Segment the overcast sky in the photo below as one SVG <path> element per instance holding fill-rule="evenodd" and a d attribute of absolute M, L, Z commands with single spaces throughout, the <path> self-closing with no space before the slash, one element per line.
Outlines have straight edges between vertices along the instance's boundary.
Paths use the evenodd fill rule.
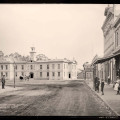
<path fill-rule="evenodd" d="M 32 47 L 33 45 L 36 49 L 37 54 L 44 54 L 50 58 L 56 58 L 56 57 L 61 59 L 64 58 L 73 59 L 73 57 L 77 60 L 79 67 L 82 68 L 83 63 L 88 62 L 86 61 L 90 62 L 97 53 L 100 56 L 104 55 L 103 54 L 103 34 L 101 28 L 105 19 L 104 12 L 106 6 L 107 8 L 107 4 L 7 4 L 0 4 L 0 50 L 4 51 L 5 56 L 11 53 L 17 52 L 23 55 L 29 55 L 31 45 Z"/>

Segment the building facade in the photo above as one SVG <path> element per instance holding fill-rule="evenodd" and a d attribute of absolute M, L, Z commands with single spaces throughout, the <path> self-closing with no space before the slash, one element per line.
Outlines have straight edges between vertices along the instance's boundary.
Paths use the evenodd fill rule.
<path fill-rule="evenodd" d="M 26 56 L 22 56 L 17 53 L 11 54 L 8 56 L 4 56 L 3 52 L 1 50 L 0 53 L 0 79 L 2 75 L 5 75 L 6 77 L 6 79 L 10 79 L 13 80 L 15 76 L 15 78 L 16 80 L 20 78 L 20 76 L 30 76 L 31 79 L 40 80 L 62 80 L 77 79 L 77 62 L 74 60 L 60 59 L 48 59 L 45 55 L 41 54 L 40 54 L 36 56 L 35 48 L 33 47 L 31 47 L 31 49 L 30 56 L 24 57 Z"/>
<path fill-rule="evenodd" d="M 85 80 L 91 80 L 92 82 L 93 78 L 93 67 L 90 65 L 92 64 L 90 64 L 87 62 L 83 64 L 84 70 L 84 71 L 83 75 Z"/>
<path fill-rule="evenodd" d="M 108 75 L 110 78 L 112 84 L 113 82 L 117 80 L 117 76 L 119 76 L 120 78 L 120 49 L 119 44 L 120 46 L 120 39 L 119 41 L 120 35 L 120 26 L 119 28 L 120 22 L 120 5 L 116 4 L 118 5 L 113 4 L 113 5 L 111 8 L 108 4 L 108 7 L 105 8 L 105 13 L 103 14 L 107 17 L 106 18 L 104 22 L 102 27 L 104 38 L 104 57 L 100 58 L 99 58 L 93 63 L 96 64 L 101 64 L 103 65 L 102 69 L 103 67 L 103 78 L 107 83 L 108 81 Z"/>
<path fill-rule="evenodd" d="M 114 11 L 113 7 L 109 7 L 109 6 L 105 8 L 105 10 L 104 14 L 106 17 L 104 22 L 102 28 L 104 39 L 104 57 L 110 56 L 113 52 L 115 48 L 114 45 L 115 47 L 114 36 L 114 31 L 113 27 L 114 19 Z M 113 82 L 115 78 L 115 72 L 114 70 L 115 66 L 114 62 L 115 64 L 115 59 L 113 58 L 109 60 L 105 62 L 104 61 L 103 71 L 105 72 L 104 75 L 104 80 L 107 81 L 108 79 L 108 75 L 110 78 L 111 82 Z"/>
<path fill-rule="evenodd" d="M 84 79 L 84 70 L 82 70 L 78 72 L 77 75 L 77 79 Z"/>
<path fill-rule="evenodd" d="M 113 53 L 116 54 L 120 53 L 120 13 L 114 23 L 113 28 L 114 26 L 115 40 L 115 49 Z M 115 66 L 116 72 L 116 76 L 119 76 L 120 78 L 120 55 L 119 55 L 115 57 L 115 61 L 116 65 Z"/>

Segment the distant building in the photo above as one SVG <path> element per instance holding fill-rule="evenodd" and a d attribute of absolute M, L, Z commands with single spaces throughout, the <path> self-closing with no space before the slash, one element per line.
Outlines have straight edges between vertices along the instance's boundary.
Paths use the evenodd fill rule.
<path fill-rule="evenodd" d="M 0 79 L 3 74 L 5 75 L 7 79 L 11 79 L 11 81 L 14 77 L 15 75 L 15 79 L 19 79 L 20 76 L 26 76 L 30 75 L 30 78 L 38 80 L 62 80 L 77 79 L 77 66 L 76 68 L 77 62 L 75 60 L 61 59 L 54 59 L 52 60 L 45 56 L 46 55 L 40 54 L 36 56 L 35 48 L 33 47 L 31 47 L 30 56 L 21 56 L 21 55 L 17 53 L 11 54 L 8 56 L 4 56 L 3 52 L 1 50 L 0 53 Z M 36 61 L 35 59 L 36 57 Z"/>
<path fill-rule="evenodd" d="M 83 72 L 84 79 L 85 79 L 88 80 L 86 79 L 93 80 L 93 67 L 90 65 L 92 64 L 90 64 L 87 62 L 83 64 L 84 70 L 84 74 Z"/>
<path fill-rule="evenodd" d="M 78 72 L 77 75 L 77 79 L 84 79 L 84 70 L 82 70 Z"/>
<path fill-rule="evenodd" d="M 98 55 L 95 55 L 92 61 L 91 66 L 93 66 L 93 78 L 98 77 L 100 80 L 103 79 L 104 75 L 104 70 L 103 72 L 104 64 L 103 63 L 99 64 L 93 64 L 99 59 Z"/>

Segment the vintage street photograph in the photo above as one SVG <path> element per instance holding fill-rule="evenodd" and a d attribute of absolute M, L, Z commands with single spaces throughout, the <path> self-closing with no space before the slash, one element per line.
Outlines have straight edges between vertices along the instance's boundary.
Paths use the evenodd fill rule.
<path fill-rule="evenodd" d="M 0 116 L 80 116 L 98 116 L 116 117 L 120 116 L 120 4 L 0 4 Z"/>

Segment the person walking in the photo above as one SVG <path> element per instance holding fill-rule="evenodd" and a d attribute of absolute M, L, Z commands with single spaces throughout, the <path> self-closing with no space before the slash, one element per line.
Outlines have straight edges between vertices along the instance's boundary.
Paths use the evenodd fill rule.
<path fill-rule="evenodd" d="M 110 83 L 110 76 L 108 76 L 108 86 Z"/>
<path fill-rule="evenodd" d="M 97 87 L 97 91 L 99 94 L 99 88 L 100 82 L 99 78 L 98 78 L 96 86 Z"/>
<path fill-rule="evenodd" d="M 120 78 L 118 78 L 118 94 L 120 94 Z"/>
<path fill-rule="evenodd" d="M 101 90 L 103 96 L 104 94 L 104 80 L 102 78 L 101 83 Z"/>
<path fill-rule="evenodd" d="M 114 88 L 115 91 L 116 89 L 117 93 L 116 95 L 120 94 L 119 93 L 119 88 L 118 90 L 119 85 L 117 80 Z"/>
<path fill-rule="evenodd" d="M 5 75 L 3 75 L 1 79 L 2 85 L 2 89 L 5 89 Z"/>
<path fill-rule="evenodd" d="M 97 85 L 98 79 L 99 78 L 95 77 L 95 92 L 97 89 Z"/>

